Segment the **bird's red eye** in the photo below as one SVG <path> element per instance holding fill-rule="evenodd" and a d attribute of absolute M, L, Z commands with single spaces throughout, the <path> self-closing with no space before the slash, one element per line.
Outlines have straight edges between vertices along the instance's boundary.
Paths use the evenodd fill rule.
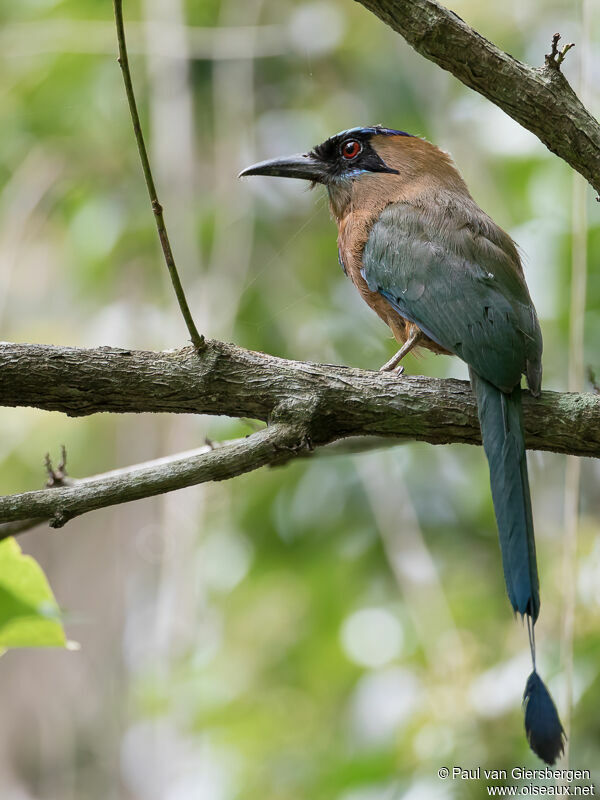
<path fill-rule="evenodd" d="M 362 150 L 362 146 L 358 141 L 354 140 L 348 140 L 343 143 L 341 150 L 342 156 L 346 159 L 352 159 L 356 157 Z"/>

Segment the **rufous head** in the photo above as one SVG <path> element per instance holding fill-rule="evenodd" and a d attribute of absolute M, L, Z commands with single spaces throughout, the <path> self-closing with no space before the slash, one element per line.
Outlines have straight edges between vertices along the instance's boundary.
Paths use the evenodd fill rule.
<path fill-rule="evenodd" d="M 261 162 L 244 169 L 239 176 L 263 175 L 303 179 L 310 181 L 314 185 L 318 183 L 325 185 L 328 191 L 333 212 L 338 219 L 356 196 L 357 183 L 361 185 L 361 196 L 366 198 L 370 193 L 395 195 L 410 183 L 421 183 L 424 179 L 464 185 L 447 154 L 424 140 L 402 131 L 378 126 L 357 127 L 336 134 L 306 153 Z"/>

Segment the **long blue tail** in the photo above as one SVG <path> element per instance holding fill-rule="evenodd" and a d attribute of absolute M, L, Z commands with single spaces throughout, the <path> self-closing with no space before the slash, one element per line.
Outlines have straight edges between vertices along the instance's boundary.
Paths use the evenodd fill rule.
<path fill-rule="evenodd" d="M 528 680 L 524 696 L 526 734 L 532 750 L 548 764 L 553 764 L 564 750 L 564 732 L 551 696 L 536 670 L 533 628 L 538 617 L 540 608 L 539 588 L 530 493 L 528 480 L 520 385 L 509 394 L 502 392 L 470 369 L 471 382 L 476 395 L 484 449 L 489 463 L 491 489 L 497 523 L 507 593 L 515 613 L 531 618 L 530 636 L 533 670 Z"/>
<path fill-rule="evenodd" d="M 534 535 L 523 428 L 521 394 L 521 387 L 516 387 L 511 394 L 504 393 L 471 370 L 471 380 L 476 395 L 484 448 L 489 464 L 491 489 L 498 529 L 507 592 L 514 611 L 522 615 L 529 614 L 535 623 L 539 614 L 540 602 Z"/>

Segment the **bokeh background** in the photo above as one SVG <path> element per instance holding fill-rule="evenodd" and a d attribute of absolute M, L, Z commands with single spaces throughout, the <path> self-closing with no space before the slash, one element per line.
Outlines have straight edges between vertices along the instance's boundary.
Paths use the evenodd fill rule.
<path fill-rule="evenodd" d="M 526 630 L 513 619 L 505 593 L 484 456 L 480 448 L 411 443 L 360 455 L 322 457 L 88 515 L 55 532 L 41 528 L 20 537 L 21 545 L 41 562 L 63 609 L 68 636 L 82 645 L 80 651 L 10 651 L 0 659 L 0 796 L 5 800 L 425 800 L 487 797 L 484 782 L 440 781 L 438 767 L 541 767 L 526 745 L 519 701 L 530 666 Z M 600 226 L 594 195 L 571 170 L 502 112 L 413 51 L 365 9 L 349 0 L 147 0 L 125 3 L 134 81 L 173 246 L 199 328 L 208 335 L 281 356 L 376 368 L 395 351 L 389 332 L 360 300 L 337 264 L 335 234 L 323 190 L 271 179 L 236 180 L 238 170 L 255 160 L 303 150 L 347 126 L 380 123 L 424 136 L 452 153 L 476 199 L 520 244 L 545 337 L 545 388 L 565 391 L 573 356 L 600 372 Z M 187 339 L 161 259 L 117 65 L 111 3 L 97 0 L 22 0 L 0 6 L 0 338 L 10 341 L 157 349 L 181 346 Z M 532 452 L 529 457 L 542 589 L 542 614 L 537 628 L 540 667 L 565 717 L 572 685 L 571 766 L 600 771 L 600 503 L 598 463 L 582 459 L 580 478 L 564 456 Z M 100 416 L 74 420 L 30 408 L 0 411 L 1 492 L 38 488 L 44 482 L 43 454 L 66 444 L 71 475 L 83 476 L 251 432 L 255 422 L 190 416 Z M 589 0 L 510 0 L 500 4 L 455 0 L 453 9 L 498 45 L 532 64 L 541 64 L 555 30 L 576 44 L 563 69 L 598 112 L 600 13 Z M 584 350 L 569 347 L 571 264 L 589 264 Z M 446 357 L 407 358 L 407 372 L 467 377 L 462 363 Z M 564 614 L 575 602 L 573 647 Z M 578 534 L 574 561 L 567 555 L 575 527 Z"/>

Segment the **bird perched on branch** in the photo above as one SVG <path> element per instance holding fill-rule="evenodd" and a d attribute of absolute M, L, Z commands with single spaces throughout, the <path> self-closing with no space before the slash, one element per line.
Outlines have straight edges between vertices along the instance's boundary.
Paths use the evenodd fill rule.
<path fill-rule="evenodd" d="M 498 529 L 507 592 L 515 613 L 527 618 L 533 666 L 524 694 L 525 726 L 532 751 L 551 765 L 564 750 L 564 732 L 554 704 L 536 669 L 534 627 L 540 608 L 534 533 L 524 439 L 520 376 L 525 375 L 532 394 L 540 394 L 542 341 L 538 319 L 526 285 L 519 256 L 513 240 L 477 206 L 448 154 L 426 141 L 397 130 L 375 126 L 348 130 L 333 136 L 308 153 L 259 163 L 244 170 L 240 176 L 263 175 L 303 179 L 327 187 L 332 214 L 337 222 L 339 261 L 365 301 L 391 329 L 401 348 L 381 369 L 402 371 L 401 358 L 416 347 L 458 356 L 467 363 L 476 400 L 484 447 L 489 464 L 491 488 Z"/>

